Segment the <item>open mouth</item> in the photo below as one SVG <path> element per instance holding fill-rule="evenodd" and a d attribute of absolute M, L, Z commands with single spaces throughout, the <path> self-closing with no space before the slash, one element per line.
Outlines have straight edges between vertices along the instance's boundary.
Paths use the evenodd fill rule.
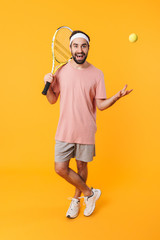
<path fill-rule="evenodd" d="M 77 61 L 78 60 L 82 60 L 83 59 L 85 55 L 83 54 L 76 54 Z"/>

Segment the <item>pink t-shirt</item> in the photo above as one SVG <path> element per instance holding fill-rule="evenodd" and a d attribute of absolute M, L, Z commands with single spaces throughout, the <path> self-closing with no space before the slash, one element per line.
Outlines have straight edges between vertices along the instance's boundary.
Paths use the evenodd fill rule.
<path fill-rule="evenodd" d="M 58 125 L 55 137 L 56 140 L 62 141 L 70 143 L 89 144 L 95 144 L 95 134 L 97 129 L 96 124 L 96 99 L 106 99 L 106 93 L 103 72 L 95 67 L 91 63 L 87 68 L 81 69 L 77 69 L 72 66 L 70 62 L 56 71 L 56 84 L 52 86 L 54 92 L 60 93 L 60 116 Z"/>

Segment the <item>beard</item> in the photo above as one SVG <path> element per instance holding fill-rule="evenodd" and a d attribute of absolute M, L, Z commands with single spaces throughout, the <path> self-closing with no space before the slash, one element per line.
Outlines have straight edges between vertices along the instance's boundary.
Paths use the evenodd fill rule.
<path fill-rule="evenodd" d="M 73 60 L 78 64 L 83 64 L 85 62 L 88 55 L 89 54 L 84 55 L 86 54 L 82 52 L 78 54 L 83 54 L 84 58 L 83 56 L 83 59 L 77 59 L 77 55 L 79 55 L 75 53 L 74 55 L 72 52 L 71 52 Z"/>

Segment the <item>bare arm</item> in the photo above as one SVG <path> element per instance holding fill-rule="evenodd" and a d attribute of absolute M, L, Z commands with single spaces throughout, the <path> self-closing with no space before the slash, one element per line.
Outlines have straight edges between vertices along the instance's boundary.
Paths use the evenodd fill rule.
<path fill-rule="evenodd" d="M 47 92 L 47 95 L 46 96 L 48 101 L 49 101 L 50 104 L 55 104 L 56 103 L 58 98 L 58 94 L 57 94 L 54 92 L 53 91 L 51 87 L 51 84 Z"/>
<path fill-rule="evenodd" d="M 56 103 L 56 102 L 58 98 L 59 94 L 57 94 L 57 93 L 53 91 L 53 86 L 55 83 L 54 77 L 52 73 L 49 73 L 45 75 L 44 79 L 45 85 L 47 81 L 48 82 L 49 82 L 51 83 L 49 88 L 47 92 L 47 96 L 46 94 L 47 100 L 48 100 L 50 104 L 52 104 Z"/>
<path fill-rule="evenodd" d="M 129 90 L 126 90 L 127 86 L 127 85 L 126 83 L 125 87 L 116 94 L 110 98 L 103 100 L 105 99 L 96 99 L 96 104 L 98 109 L 102 111 L 110 107 L 111 106 L 118 100 L 122 97 L 130 93 L 133 89 Z"/>

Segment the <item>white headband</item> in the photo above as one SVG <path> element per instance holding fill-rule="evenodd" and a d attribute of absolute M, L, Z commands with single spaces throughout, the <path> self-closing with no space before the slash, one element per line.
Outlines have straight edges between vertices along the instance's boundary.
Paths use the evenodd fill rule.
<path fill-rule="evenodd" d="M 76 34 L 72 36 L 70 40 L 70 45 L 72 41 L 77 38 L 84 38 L 88 43 L 89 45 L 89 39 L 85 34 L 81 33 L 76 33 Z"/>

